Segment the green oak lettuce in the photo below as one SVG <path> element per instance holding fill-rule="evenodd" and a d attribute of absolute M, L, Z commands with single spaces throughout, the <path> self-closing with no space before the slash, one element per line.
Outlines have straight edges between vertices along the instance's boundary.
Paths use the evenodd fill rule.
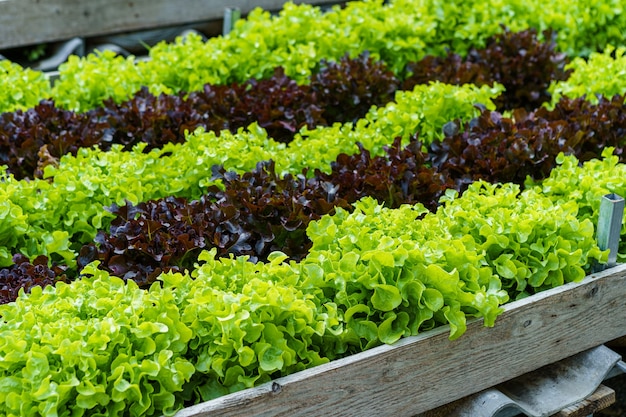
<path fill-rule="evenodd" d="M 340 153 L 358 153 L 357 142 L 361 142 L 375 154 L 384 154 L 383 146 L 391 144 L 395 136 L 401 136 L 407 144 L 409 136 L 419 130 L 424 139 L 440 137 L 446 120 L 459 119 L 466 122 L 479 113 L 474 103 L 492 106 L 491 100 L 501 89 L 497 87 L 454 86 L 436 83 L 426 86 L 418 86 L 411 92 L 398 93 L 395 101 L 382 108 L 372 108 L 366 117 L 354 126 L 347 124 L 301 132 L 291 144 L 286 145 L 269 138 L 265 130 L 254 124 L 235 133 L 223 131 L 218 134 L 200 129 L 188 134 L 186 143 L 169 145 L 145 153 L 145 144 L 140 144 L 128 152 L 118 145 L 107 152 L 85 148 L 80 149 L 75 156 L 68 154 L 44 168 L 44 179 L 21 181 L 6 175 L 0 185 L 0 193 L 16 212 L 15 218 L 6 218 L 6 241 L 0 240 L 0 261 L 7 265 L 13 253 L 19 252 L 31 258 L 46 254 L 73 267 L 75 255 L 82 245 L 91 242 L 98 230 L 107 228 L 114 216 L 103 208 L 113 204 L 122 205 L 127 201 L 135 204 L 172 195 L 194 199 L 199 198 L 208 187 L 214 184 L 212 168 L 215 164 L 240 173 L 253 170 L 258 162 L 271 159 L 276 161 L 278 172 L 297 174 L 306 168 L 327 170 Z"/>
<path fill-rule="evenodd" d="M 404 205 L 397 209 L 385 208 L 368 196 L 356 203 L 353 213 L 341 209 L 310 223 L 307 232 L 313 244 L 310 253 L 300 262 L 290 261 L 280 252 L 271 253 L 267 262 L 250 263 L 246 257 L 215 259 L 215 250 L 201 254 L 198 267 L 190 274 L 165 273 L 147 291 L 98 269 L 96 263 L 86 266 L 79 280 L 22 293 L 15 302 L 0 306 L 0 412 L 7 416 L 64 415 L 142 416 L 172 414 L 185 405 L 211 399 L 350 354 L 447 324 L 451 340 L 465 333 L 467 318 L 481 318 L 491 327 L 507 301 L 583 278 L 592 263 L 606 261 L 606 253 L 597 249 L 592 221 L 580 218 L 576 201 L 556 202 L 533 187 L 521 192 L 518 185 L 475 182 L 461 197 L 450 191 L 443 199 L 443 206 L 433 214 L 420 205 Z"/>
<path fill-rule="evenodd" d="M 166 274 L 148 290 L 139 289 L 131 280 L 127 283 L 96 268 L 94 263 L 84 269 L 85 278 L 69 284 L 57 283 L 56 287 L 36 288 L 16 301 L 0 307 L 3 322 L 0 331 L 0 413 L 7 416 L 147 416 L 172 415 L 190 401 L 199 402 L 254 385 L 277 376 L 327 362 L 320 354 L 320 340 L 327 327 L 336 323 L 334 307 L 317 305 L 315 296 L 297 288 L 297 269 L 281 263 L 280 254 L 267 264 L 253 264 L 242 258 L 215 263 L 207 253 L 208 263 L 194 273 L 194 277 L 180 274 Z"/>
<path fill-rule="evenodd" d="M 34 71 L 27 68 L 23 68 L 19 65 L 6 60 L 0 60 L 0 113 L 18 110 L 24 110 L 35 106 L 42 99 L 50 97 L 51 91 L 49 80 L 42 72 Z"/>
<path fill-rule="evenodd" d="M 592 103 L 597 103 L 600 95 L 610 99 L 616 95 L 622 95 L 626 89 L 626 48 L 622 47 L 617 48 L 609 46 L 601 52 L 594 52 L 586 59 L 579 57 L 574 58 L 565 68 L 573 71 L 567 80 L 552 83 L 549 89 L 553 96 L 550 107 L 554 107 L 562 95 L 572 98 L 585 97 Z"/>
<path fill-rule="evenodd" d="M 515 32 L 533 27 L 540 32 L 550 28 L 558 34 L 558 49 L 571 57 L 586 56 L 605 49 L 609 45 L 623 45 L 626 14 L 621 0 L 509 0 L 505 2 L 498 0 L 455 0 L 443 2 L 436 0 L 366 0 L 349 2 L 343 7 L 336 6 L 326 11 L 312 5 L 287 2 L 279 13 L 273 14 L 257 8 L 236 24 L 234 30 L 226 36 L 213 37 L 205 41 L 197 34 L 180 37 L 171 43 L 162 42 L 149 49 L 149 60 L 115 57 L 109 52 L 91 54 L 83 58 L 73 57 L 60 67 L 60 77 L 53 87 L 52 95 L 57 103 L 69 109 L 85 110 L 99 105 L 104 99 L 112 97 L 119 102 L 127 99 L 142 86 L 149 87 L 153 93 L 198 91 L 207 83 L 222 84 L 269 77 L 276 66 L 283 66 L 286 74 L 302 82 L 318 69 L 322 60 L 338 60 L 347 53 L 353 58 L 366 51 L 374 58 L 383 60 L 398 75 L 403 73 L 408 63 L 418 61 L 426 55 L 443 55 L 450 50 L 463 56 L 473 47 L 482 47 L 489 37 L 502 32 L 504 26 Z M 0 95 L 0 109 L 27 108 L 50 95 L 49 88 L 30 89 L 27 85 L 20 84 L 9 91 L 9 102 L 3 107 Z M 0 71 L 0 85 L 11 85 L 9 81 L 3 80 Z M 42 73 L 32 73 L 32 77 L 44 79 Z M 31 78 L 29 74 L 17 78 Z"/>
<path fill-rule="evenodd" d="M 132 283 L 125 283 L 120 279 L 107 276 L 95 268 L 87 268 L 85 272 L 95 276 L 76 281 L 71 284 L 57 283 L 56 287 L 34 288 L 30 294 L 0 308 L 2 323 L 0 330 L 0 412 L 6 416 L 65 416 L 69 415 L 122 416 L 170 415 L 182 406 L 180 393 L 194 372 L 194 366 L 184 355 L 193 334 L 190 328 L 183 322 L 171 292 L 156 287 L 151 291 L 142 290 Z"/>
<path fill-rule="evenodd" d="M 558 166 L 552 171 L 550 177 L 539 183 L 528 181 L 527 185 L 536 188 L 537 192 L 546 195 L 556 204 L 567 205 L 574 203 L 578 206 L 578 218 L 597 224 L 602 197 L 608 194 L 614 193 L 622 197 L 626 197 L 626 164 L 620 163 L 618 156 L 613 155 L 614 149 L 609 147 L 603 151 L 602 159 L 593 159 L 582 164 L 573 156 L 567 156 L 560 154 L 557 159 Z M 620 242 L 618 252 L 618 261 L 623 262 L 626 258 L 626 220 L 622 225 Z"/>

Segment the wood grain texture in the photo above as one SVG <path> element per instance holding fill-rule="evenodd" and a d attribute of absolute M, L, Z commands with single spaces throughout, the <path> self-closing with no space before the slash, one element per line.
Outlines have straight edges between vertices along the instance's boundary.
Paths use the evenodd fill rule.
<path fill-rule="evenodd" d="M 448 330 L 445 326 L 414 337 L 406 338 L 391 346 L 383 346 L 282 378 L 270 383 L 229 395 L 182 410 L 176 417 L 241 416 L 363 416 L 413 416 L 459 399 L 622 336 L 626 335 L 626 266 L 620 266 L 589 276 L 580 283 L 565 285 L 507 305 L 493 328 L 485 328 L 480 320 L 469 323 L 466 334 L 454 341 L 448 340 Z"/>
<path fill-rule="evenodd" d="M 225 7 L 239 7 L 244 15 L 254 8 L 259 7 L 268 10 L 279 10 L 287 2 L 282 0 L 115 0 L 9 0 L 0 2 L 0 49 L 68 39 L 75 37 L 89 37 L 205 21 L 223 19 Z M 328 0 L 311 0 L 307 1 L 295 0 L 294 3 L 324 4 L 333 3 Z"/>

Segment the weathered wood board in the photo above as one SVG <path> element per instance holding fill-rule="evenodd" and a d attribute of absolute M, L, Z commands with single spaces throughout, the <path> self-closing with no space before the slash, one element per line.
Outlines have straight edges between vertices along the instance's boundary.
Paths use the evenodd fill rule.
<path fill-rule="evenodd" d="M 568 284 L 507 305 L 493 328 L 486 328 L 479 319 L 469 323 L 466 334 L 454 341 L 448 340 L 448 329 L 444 327 L 402 340 L 391 346 L 383 346 L 282 378 L 258 387 L 231 394 L 180 411 L 176 417 L 241 416 L 382 416 L 414 416 L 607 342 L 626 335 L 626 265 L 621 265 L 589 276 L 579 283 Z"/>
<path fill-rule="evenodd" d="M 243 15 L 257 7 L 269 10 L 279 10 L 287 2 L 282 0 L 114 0 L 5 0 L 0 2 L 0 49 L 68 39 L 75 37 L 90 37 L 102 35 L 135 31 L 219 19 L 223 18 L 225 7 L 239 7 Z M 328 0 L 295 0 L 294 3 L 325 4 L 334 2 Z"/>

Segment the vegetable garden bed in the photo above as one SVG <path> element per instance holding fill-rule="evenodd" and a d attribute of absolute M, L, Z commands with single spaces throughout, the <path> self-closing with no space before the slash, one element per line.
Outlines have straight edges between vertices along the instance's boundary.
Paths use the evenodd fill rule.
<path fill-rule="evenodd" d="M 325 13 L 313 7 L 288 4 L 278 17 L 256 10 L 227 36 L 203 41 L 195 36 L 151 48 L 149 60 L 139 62 L 105 53 L 68 60 L 52 87 L 44 75 L 0 62 L 0 159 L 7 166 L 0 185 L 0 294 L 5 304 L 0 307 L 0 411 L 7 415 L 155 415 L 252 414 L 417 414 L 624 335 L 623 266 L 592 275 L 609 257 L 596 243 L 600 198 L 607 193 L 626 195 L 626 152 L 625 59 L 621 28 L 626 18 L 618 5 L 560 0 L 551 5 L 521 1 L 484 3 L 357 1 Z M 616 259 L 626 258 L 626 228 L 622 228 Z M 586 15 L 605 15 L 601 32 Z"/>
<path fill-rule="evenodd" d="M 508 304 L 493 328 L 486 328 L 481 320 L 470 322 L 464 336 L 454 341 L 448 339 L 449 328 L 444 327 L 406 338 L 394 344 L 380 347 L 266 383 L 261 386 L 225 396 L 181 411 L 176 417 L 237 416 L 291 416 L 336 415 L 346 416 L 385 415 L 413 416 L 436 408 L 620 337 L 626 333 L 623 323 L 626 319 L 626 266 L 621 265 L 589 276 L 579 283 L 572 283 Z"/>

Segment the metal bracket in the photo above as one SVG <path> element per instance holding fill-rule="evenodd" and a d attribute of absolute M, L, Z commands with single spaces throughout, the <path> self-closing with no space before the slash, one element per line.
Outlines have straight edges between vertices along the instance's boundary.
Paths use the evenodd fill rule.
<path fill-rule="evenodd" d="M 619 242 L 625 203 L 623 198 L 616 194 L 612 193 L 604 196 L 601 201 L 599 213 L 597 235 L 598 246 L 602 250 L 609 249 L 609 255 L 607 264 L 598 266 L 603 269 L 608 268 L 616 265 Z"/>
<path fill-rule="evenodd" d="M 222 30 L 224 36 L 228 35 L 233 29 L 237 20 L 241 19 L 241 10 L 238 8 L 226 8 L 224 13 L 223 28 L 223 32 Z"/>

